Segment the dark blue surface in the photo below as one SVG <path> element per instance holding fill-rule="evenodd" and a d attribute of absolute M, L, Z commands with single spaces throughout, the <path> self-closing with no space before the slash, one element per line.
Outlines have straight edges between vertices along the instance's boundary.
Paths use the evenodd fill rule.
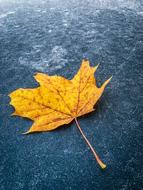
<path fill-rule="evenodd" d="M 44 0 L 40 2 L 32 0 L 26 2 L 20 1 L 8 3 L 0 0 L 0 124 L 0 190 L 143 190 L 143 142 L 142 111 L 143 55 L 143 2 L 131 0 L 126 2 L 116 1 L 116 3 L 112 1 L 72 1 L 68 4 L 65 0 L 61 2 L 57 0 L 49 1 Z M 103 81 L 113 75 L 113 79 L 106 89 L 104 94 L 99 102 L 96 106 L 96 111 L 79 119 L 82 128 L 87 137 L 102 159 L 107 165 L 107 169 L 103 171 L 98 166 L 91 152 L 82 138 L 74 122 L 55 131 L 48 133 L 39 133 L 25 136 L 21 134 L 31 126 L 32 122 L 23 118 L 10 116 L 14 109 L 9 104 L 9 98 L 7 95 L 12 91 L 20 87 L 25 88 L 37 87 L 38 84 L 34 81 L 33 76 L 35 72 L 44 72 L 52 75 L 57 74 L 71 79 L 78 69 L 83 58 L 88 58 L 93 66 L 100 63 L 99 69 L 96 74 L 98 85 L 102 85 Z"/>

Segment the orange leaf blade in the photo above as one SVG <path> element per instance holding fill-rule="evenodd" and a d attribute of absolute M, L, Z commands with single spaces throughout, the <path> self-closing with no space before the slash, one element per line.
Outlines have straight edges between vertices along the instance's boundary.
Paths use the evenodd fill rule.
<path fill-rule="evenodd" d="M 41 86 L 31 89 L 20 89 L 16 90 L 9 95 L 11 99 L 10 105 L 14 105 L 15 111 L 12 115 L 17 115 L 28 118 L 34 121 L 33 125 L 28 131 L 28 133 L 44 131 L 49 131 L 55 129 L 61 125 L 70 123 L 73 119 L 80 116 L 88 113 L 94 110 L 93 107 L 101 96 L 103 92 L 105 87 L 109 82 L 112 78 L 108 79 L 99 89 L 96 85 L 96 81 L 94 75 L 94 74 L 98 66 L 94 67 L 90 67 L 89 61 L 83 59 L 81 66 L 79 70 L 72 80 L 65 79 L 64 77 L 58 76 L 49 76 L 45 74 L 41 73 L 36 74 L 35 78 Z"/>

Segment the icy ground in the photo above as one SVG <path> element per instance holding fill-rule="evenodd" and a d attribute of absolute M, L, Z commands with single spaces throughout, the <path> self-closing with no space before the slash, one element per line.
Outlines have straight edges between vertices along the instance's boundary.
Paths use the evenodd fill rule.
<path fill-rule="evenodd" d="M 143 51 L 143 0 L 73 0 L 69 1 L 63 0 L 14 0 L 0 0 L 0 124 L 0 190 L 143 190 L 142 180 L 143 174 L 143 142 L 142 115 Z M 67 126 L 62 127 L 56 131 L 49 133 L 43 133 L 26 136 L 20 135 L 29 128 L 32 122 L 22 118 L 9 116 L 14 110 L 9 104 L 8 93 L 18 88 L 30 88 L 38 86 L 32 77 L 37 72 L 43 72 L 52 75 L 57 74 L 71 79 L 78 69 L 83 58 L 88 58 L 93 66 L 100 63 L 99 69 L 96 74 L 98 86 L 100 86 L 104 80 L 113 75 L 113 79 L 106 89 L 104 94 L 97 106 L 95 112 L 79 119 L 82 128 L 88 138 L 108 167 L 104 172 L 100 170 L 90 151 L 85 144 L 74 123 Z"/>

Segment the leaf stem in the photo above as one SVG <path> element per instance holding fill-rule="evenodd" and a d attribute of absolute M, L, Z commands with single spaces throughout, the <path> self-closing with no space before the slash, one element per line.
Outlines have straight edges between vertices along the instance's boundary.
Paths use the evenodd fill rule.
<path fill-rule="evenodd" d="M 87 144 L 90 148 L 93 153 L 94 156 L 101 168 L 104 169 L 106 168 L 106 165 L 101 161 L 99 157 L 90 143 L 84 134 L 77 120 L 77 118 L 75 118 L 75 121 L 78 128 L 82 136 L 86 142 Z"/>

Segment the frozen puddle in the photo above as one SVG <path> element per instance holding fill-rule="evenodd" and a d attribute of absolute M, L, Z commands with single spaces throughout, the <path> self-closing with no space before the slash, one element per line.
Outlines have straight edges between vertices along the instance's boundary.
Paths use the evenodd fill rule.
<path fill-rule="evenodd" d="M 50 53 L 46 52 L 47 51 L 42 51 L 42 45 L 34 45 L 32 51 L 30 52 L 26 52 L 22 55 L 24 56 L 19 57 L 19 62 L 20 64 L 25 66 L 30 67 L 39 71 L 46 72 L 50 70 L 50 71 L 60 69 L 64 67 L 67 62 L 66 56 L 67 54 L 66 48 L 65 50 L 62 46 L 55 46 L 51 49 Z M 39 53 L 39 57 L 38 55 Z"/>

